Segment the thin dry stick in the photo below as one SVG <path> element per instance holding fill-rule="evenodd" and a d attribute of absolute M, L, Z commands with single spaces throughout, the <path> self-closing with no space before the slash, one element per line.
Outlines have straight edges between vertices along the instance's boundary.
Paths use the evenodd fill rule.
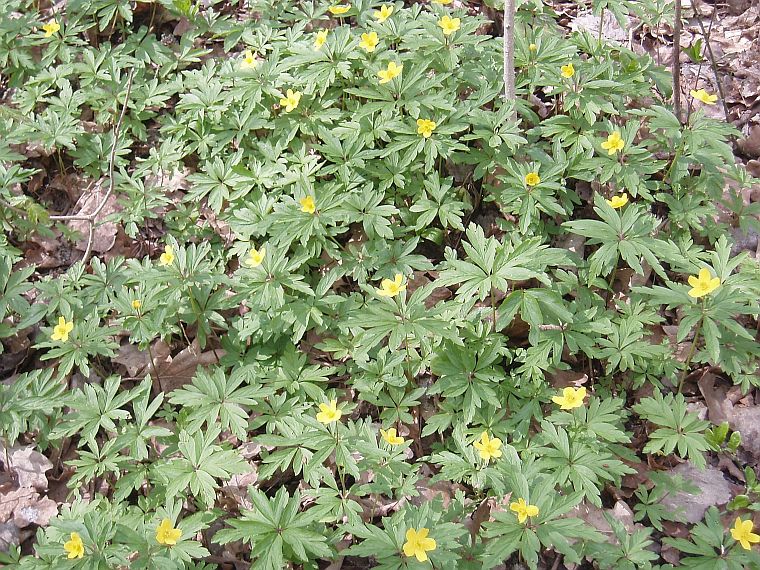
<path fill-rule="evenodd" d="M 681 101 L 680 68 L 680 47 L 681 25 L 681 0 L 675 0 L 675 13 L 674 32 L 672 54 L 672 66 L 673 100 L 674 112 L 679 121 L 682 122 Z"/>
<path fill-rule="evenodd" d="M 712 29 L 715 19 L 717 8 L 713 7 L 710 21 L 707 30 L 705 30 L 702 20 L 698 18 L 697 21 L 706 43 L 706 48 L 710 61 L 711 66 L 715 79 L 717 89 L 720 97 L 724 112 L 726 122 L 730 124 L 729 116 L 722 85 L 719 76 L 717 66 L 717 62 L 712 49 L 710 41 Z M 698 70 L 698 77 L 701 70 L 702 60 L 700 63 Z"/>
<path fill-rule="evenodd" d="M 503 37 L 503 60 L 504 58 L 503 68 L 504 90 L 505 102 L 516 102 L 514 58 L 515 6 L 516 0 L 505 0 L 504 12 Z"/>
<path fill-rule="evenodd" d="M 127 110 L 132 84 L 134 74 L 134 70 L 130 70 L 127 82 L 125 100 L 118 121 L 113 130 L 113 142 L 109 158 L 109 184 L 107 192 L 102 200 L 91 214 L 83 215 L 79 214 L 50 216 L 50 219 L 56 221 L 84 221 L 88 223 L 88 237 L 86 249 L 81 263 L 86 264 L 92 250 L 95 222 L 97 217 L 103 209 L 114 190 L 115 186 L 114 168 L 116 151 L 118 143 L 121 127 Z"/>

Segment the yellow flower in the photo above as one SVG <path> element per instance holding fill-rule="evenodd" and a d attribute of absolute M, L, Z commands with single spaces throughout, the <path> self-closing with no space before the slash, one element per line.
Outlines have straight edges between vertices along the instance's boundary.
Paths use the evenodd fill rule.
<path fill-rule="evenodd" d="M 160 256 L 159 261 L 160 266 L 166 266 L 170 265 L 174 262 L 175 258 L 173 247 L 170 245 L 166 245 L 164 251 Z"/>
<path fill-rule="evenodd" d="M 358 46 L 368 52 L 373 52 L 378 44 L 379 40 L 378 36 L 376 32 L 372 31 L 373 32 L 361 34 L 361 41 Z"/>
<path fill-rule="evenodd" d="M 425 138 L 429 138 L 437 126 L 436 122 L 426 119 L 417 119 L 416 123 L 418 127 L 417 132 Z"/>
<path fill-rule="evenodd" d="M 752 520 L 742 521 L 741 517 L 737 517 L 734 527 L 730 529 L 732 537 L 741 544 L 742 548 L 749 550 L 751 549 L 751 544 L 760 542 L 760 535 L 753 533 L 753 524 Z"/>
<path fill-rule="evenodd" d="M 510 510 L 516 513 L 518 518 L 518 522 L 524 523 L 528 517 L 533 517 L 539 515 L 539 510 L 537 506 L 528 504 L 523 498 L 519 498 L 518 501 L 510 503 Z"/>
<path fill-rule="evenodd" d="M 258 267 L 263 261 L 265 257 L 266 252 L 265 248 L 258 250 L 253 247 L 249 253 L 248 257 L 244 262 L 246 266 L 253 268 Z"/>
<path fill-rule="evenodd" d="M 481 436 L 479 441 L 474 442 L 474 447 L 478 450 L 480 458 L 486 461 L 490 461 L 491 458 L 497 458 L 501 457 L 502 453 L 500 449 L 502 443 L 499 438 L 489 438 L 488 433 L 484 431 Z"/>
<path fill-rule="evenodd" d="M 73 321 L 68 323 L 65 318 L 66 317 L 60 316 L 57 325 L 55 325 L 51 339 L 55 341 L 60 341 L 65 342 L 68 340 L 69 334 L 73 329 L 74 327 Z"/>
<path fill-rule="evenodd" d="M 404 438 L 398 436 L 395 428 L 391 428 L 387 430 L 380 429 L 381 436 L 388 444 L 393 445 L 400 445 L 405 442 Z"/>
<path fill-rule="evenodd" d="M 721 284 L 720 278 L 716 277 L 713 278 L 711 272 L 706 268 L 701 268 L 697 277 L 693 276 L 688 276 L 688 282 L 692 287 L 692 289 L 688 291 L 688 295 L 694 298 L 699 298 L 712 292 L 718 288 Z"/>
<path fill-rule="evenodd" d="M 379 22 L 377 23 L 382 23 L 390 17 L 394 10 L 394 6 L 390 4 L 385 4 L 381 6 L 380 10 L 375 10 L 373 13 L 373 17 Z"/>
<path fill-rule="evenodd" d="M 142 303 L 141 301 L 142 300 L 136 299 L 131 302 L 132 309 L 133 308 L 134 310 L 138 310 L 142 307 Z"/>
<path fill-rule="evenodd" d="M 529 186 L 534 186 L 540 184 L 541 180 L 537 172 L 529 172 L 524 178 L 525 184 Z"/>
<path fill-rule="evenodd" d="M 351 8 L 351 4 L 338 4 L 327 8 L 334 15 L 341 15 L 347 13 Z"/>
<path fill-rule="evenodd" d="M 573 77 L 575 73 L 575 71 L 574 67 L 572 63 L 560 67 L 562 77 L 569 78 Z"/>
<path fill-rule="evenodd" d="M 329 31 L 330 30 L 324 29 L 317 32 L 314 42 L 314 49 L 317 50 L 323 46 L 326 41 Z"/>
<path fill-rule="evenodd" d="M 48 23 L 43 25 L 42 28 L 45 32 L 44 38 L 50 37 L 59 31 L 61 27 L 56 20 L 53 20 Z"/>
<path fill-rule="evenodd" d="M 627 193 L 623 193 L 612 197 L 612 199 L 606 200 L 607 204 L 611 206 L 614 210 L 620 208 L 628 203 L 629 199 Z"/>
<path fill-rule="evenodd" d="M 257 60 L 256 60 L 255 56 L 251 50 L 246 50 L 244 53 L 243 58 L 240 63 L 240 68 L 245 70 L 254 69 L 258 64 Z"/>
<path fill-rule="evenodd" d="M 562 396 L 556 396 L 552 397 L 552 401 L 560 406 L 560 409 L 565 410 L 569 410 L 580 407 L 584 405 L 584 399 L 586 395 L 586 387 L 581 387 L 577 389 L 570 387 L 563 388 Z"/>
<path fill-rule="evenodd" d="M 299 203 L 301 206 L 301 211 L 310 214 L 314 214 L 316 207 L 314 199 L 310 195 L 300 199 Z"/>
<path fill-rule="evenodd" d="M 406 285 L 402 284 L 403 276 L 400 274 L 396 274 L 394 280 L 386 279 L 382 279 L 381 286 L 377 291 L 378 295 L 386 297 L 393 297 L 406 289 Z"/>
<path fill-rule="evenodd" d="M 288 89 L 286 93 L 286 97 L 280 99 L 280 106 L 284 107 L 286 112 L 290 112 L 294 110 L 298 105 L 300 101 L 302 94 L 300 91 L 293 91 L 292 89 Z"/>
<path fill-rule="evenodd" d="M 389 62 L 386 70 L 382 70 L 378 71 L 378 76 L 380 79 L 379 83 L 382 84 L 389 82 L 399 75 L 400 75 L 403 69 L 403 65 L 398 65 L 394 62 Z"/>
<path fill-rule="evenodd" d="M 321 403 L 319 405 L 320 412 L 317 413 L 316 417 L 317 421 L 326 425 L 340 420 L 343 412 L 337 408 L 337 400 L 333 399 L 329 404 Z"/>
<path fill-rule="evenodd" d="M 452 18 L 448 15 L 444 15 L 438 22 L 438 26 L 441 27 L 445 36 L 451 35 L 455 32 L 460 29 L 460 18 Z"/>
<path fill-rule="evenodd" d="M 80 535 L 76 532 L 71 532 L 70 536 L 70 540 L 66 541 L 63 546 L 68 559 L 81 558 L 84 556 L 85 551 L 83 542 Z"/>
<path fill-rule="evenodd" d="M 167 518 L 163 518 L 160 524 L 156 529 L 156 541 L 160 544 L 170 546 L 176 545 L 182 534 L 181 530 L 172 526 L 172 522 Z"/>
<path fill-rule="evenodd" d="M 697 90 L 691 90 L 690 95 L 694 98 L 706 104 L 710 105 L 714 105 L 718 99 L 717 95 L 711 94 L 703 89 Z"/>
<path fill-rule="evenodd" d="M 625 143 L 620 134 L 619 131 L 614 131 L 609 134 L 607 140 L 601 143 L 602 148 L 608 151 L 608 155 L 613 155 L 618 151 L 624 149 Z"/>
<path fill-rule="evenodd" d="M 408 557 L 415 556 L 420 563 L 428 560 L 426 552 L 436 550 L 436 542 L 433 538 L 428 538 L 429 529 L 423 527 L 418 531 L 413 528 L 408 529 L 406 533 L 406 541 L 403 546 L 403 552 Z"/>
<path fill-rule="evenodd" d="M 453 1 L 451 0 L 432 0 L 432 3 L 437 4 L 443 5 L 447 5 L 451 3 Z"/>
<path fill-rule="evenodd" d="M 532 51 L 536 51 L 537 49 L 537 45 L 535 43 L 531 43 L 530 45 L 529 43 L 529 50 Z"/>

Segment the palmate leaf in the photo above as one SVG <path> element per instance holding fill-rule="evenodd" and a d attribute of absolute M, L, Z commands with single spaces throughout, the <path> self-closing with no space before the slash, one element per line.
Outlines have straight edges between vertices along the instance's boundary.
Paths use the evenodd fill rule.
<path fill-rule="evenodd" d="M 446 258 L 436 286 L 459 285 L 457 296 L 465 299 L 475 296 L 482 301 L 494 290 L 505 291 L 509 290 L 509 281 L 521 281 L 535 278 L 549 285 L 545 270 L 548 266 L 561 264 L 567 260 L 566 254 L 560 250 L 541 245 L 538 239 L 501 243 L 494 237 L 485 237 L 483 229 L 471 223 L 466 232 L 468 241 L 461 242 L 467 256 L 467 260 L 457 259 L 455 250 L 446 249 Z"/>
<path fill-rule="evenodd" d="M 589 258 L 590 279 L 600 275 L 608 275 L 621 257 L 634 271 L 641 275 L 645 274 L 640 259 L 645 260 L 661 278 L 668 278 L 657 256 L 669 249 L 667 244 L 652 236 L 656 230 L 658 223 L 654 216 L 645 212 L 638 206 L 629 203 L 621 212 L 612 208 L 600 195 L 596 195 L 594 210 L 601 220 L 578 220 L 565 222 L 563 226 L 572 232 L 590 239 L 590 244 L 602 244 Z"/>
<path fill-rule="evenodd" d="M 257 404 L 257 399 L 266 397 L 272 390 L 253 385 L 241 386 L 243 382 L 249 383 L 255 378 L 251 367 L 238 368 L 227 377 L 224 368 L 216 366 L 210 374 L 202 367 L 198 367 L 197 372 L 191 383 L 185 387 L 172 392 L 169 399 L 170 403 L 191 409 L 188 419 L 187 430 L 192 433 L 200 429 L 204 423 L 208 426 L 219 424 L 225 430 L 229 430 L 240 438 L 245 439 L 248 426 L 249 409 Z"/>
<path fill-rule="evenodd" d="M 688 412 L 684 396 L 678 393 L 675 397 L 672 393 L 664 396 L 657 390 L 652 397 L 644 398 L 632 408 L 638 415 L 660 427 L 649 434 L 649 441 L 643 451 L 647 453 L 656 453 L 669 454 L 676 451 L 680 457 L 687 458 L 696 466 L 700 468 L 704 467 L 706 463 L 703 453 L 710 449 L 705 436 L 705 430 L 710 425 L 707 421 L 700 420 L 696 414 Z"/>
<path fill-rule="evenodd" d="M 207 428 L 206 432 L 198 430 L 192 436 L 185 431 L 180 432 L 178 448 L 183 457 L 168 461 L 158 472 L 159 476 L 166 481 L 166 497 L 173 497 L 189 488 L 192 494 L 199 500 L 200 504 L 208 507 L 214 504 L 218 486 L 217 479 L 229 479 L 230 475 L 243 473 L 249 470 L 249 466 L 236 451 L 224 449 L 215 442 L 221 431 L 217 426 Z"/>
<path fill-rule="evenodd" d="M 268 498 L 264 492 L 251 487 L 248 492 L 254 508 L 250 510 L 243 510 L 240 518 L 227 520 L 232 529 L 223 529 L 216 533 L 214 541 L 222 545 L 237 540 L 249 543 L 251 547 L 252 568 L 258 570 L 280 570 L 287 566 L 286 562 L 307 562 L 316 558 L 330 558 L 332 553 L 324 533 L 324 525 L 316 522 L 315 516 L 308 511 L 300 513 L 301 495 L 297 490 L 292 498 L 285 488 L 281 487 L 273 498 Z"/>
<path fill-rule="evenodd" d="M 530 526 L 519 522 L 514 512 L 508 511 L 500 511 L 494 514 L 494 521 L 485 524 L 487 541 L 483 563 L 483 568 L 492 568 L 510 557 L 514 552 L 518 551 L 530 569 L 537 568 L 539 551 L 543 548 L 553 548 L 562 553 L 568 561 L 581 562 L 578 550 L 583 541 L 603 541 L 602 535 L 579 518 L 564 516 L 582 501 L 583 494 L 579 492 L 563 495 L 556 492 L 553 478 L 543 474 L 527 479 L 522 473 L 512 472 L 510 477 L 513 496 L 525 499 L 528 504 L 536 505 L 539 509 L 539 514 L 532 518 Z"/>
<path fill-rule="evenodd" d="M 396 297 L 398 303 L 388 297 L 372 301 L 365 306 L 359 308 L 350 315 L 348 323 L 352 327 L 356 327 L 360 330 L 356 340 L 366 351 L 380 343 L 387 337 L 389 349 L 394 350 L 405 344 L 418 343 L 426 337 L 446 338 L 456 343 L 462 343 L 451 323 L 440 317 L 444 310 L 443 306 L 439 305 L 430 309 L 426 307 L 424 301 L 431 293 L 435 284 L 426 286 L 416 289 L 407 302 L 403 296 Z"/>
<path fill-rule="evenodd" d="M 561 427 L 556 427 L 548 421 L 541 422 L 542 431 L 538 437 L 543 446 L 533 450 L 541 466 L 546 470 L 552 472 L 555 482 L 562 486 L 570 486 L 574 491 L 582 492 L 586 499 L 598 507 L 602 507 L 600 491 L 603 481 L 618 481 L 624 475 L 635 472 L 611 454 L 607 449 L 596 444 L 592 445 L 576 437 L 572 437 Z"/>

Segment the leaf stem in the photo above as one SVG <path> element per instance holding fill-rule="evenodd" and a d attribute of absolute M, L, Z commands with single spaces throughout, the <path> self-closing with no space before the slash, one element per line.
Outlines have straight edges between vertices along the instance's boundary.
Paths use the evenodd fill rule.
<path fill-rule="evenodd" d="M 678 387 L 678 394 L 681 394 L 683 385 L 689 369 L 690 364 L 695 352 L 704 319 L 705 299 L 703 296 L 702 305 L 702 315 L 699 320 L 696 327 L 692 344 L 684 364 L 684 369 L 679 380 Z"/>

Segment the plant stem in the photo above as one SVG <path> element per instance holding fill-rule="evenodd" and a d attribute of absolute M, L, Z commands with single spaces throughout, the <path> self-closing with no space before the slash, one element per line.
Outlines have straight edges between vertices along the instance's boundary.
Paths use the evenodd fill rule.
<path fill-rule="evenodd" d="M 345 480 L 345 475 L 343 470 L 341 466 L 338 461 L 339 443 L 340 440 L 339 435 L 339 426 L 336 424 L 334 428 L 335 432 L 335 439 L 336 445 L 335 452 L 336 468 L 339 474 L 340 481 L 341 485 L 341 492 L 342 490 L 341 498 L 344 499 L 346 498 Z"/>
<path fill-rule="evenodd" d="M 693 341 L 684 364 L 684 369 L 679 380 L 678 388 L 679 395 L 682 391 L 683 384 L 688 373 L 690 364 L 695 352 L 704 319 L 704 314 L 705 302 L 703 297 L 702 308 L 702 314 L 695 330 Z"/>
<path fill-rule="evenodd" d="M 619 255 L 617 256 L 613 271 L 609 288 L 606 292 L 605 297 L 605 309 L 609 301 L 610 295 L 614 290 L 614 285 L 618 269 L 619 261 Z"/>
<path fill-rule="evenodd" d="M 490 293 L 490 299 L 492 311 L 492 332 L 495 333 L 497 324 L 497 311 L 495 301 L 494 293 L 494 289 L 492 286 Z"/>

